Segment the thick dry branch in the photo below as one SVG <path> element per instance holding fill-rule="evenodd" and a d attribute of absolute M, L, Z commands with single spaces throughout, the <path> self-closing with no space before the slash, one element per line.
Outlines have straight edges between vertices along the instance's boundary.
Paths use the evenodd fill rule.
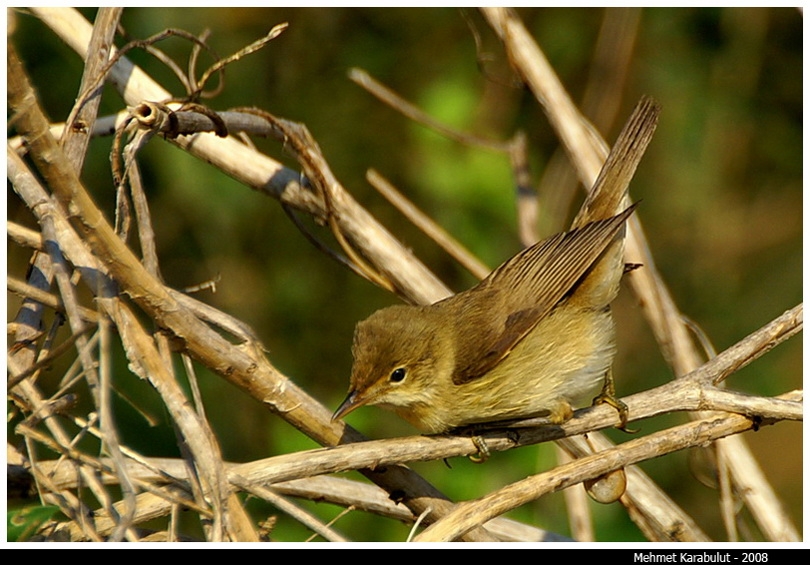
<path fill-rule="evenodd" d="M 117 27 L 123 8 L 102 7 L 97 12 L 89 47 L 90 56 L 86 59 L 79 92 L 86 92 L 88 96 L 79 95 L 67 121 L 68 126 L 62 134 L 61 147 L 67 161 L 71 163 L 77 174 L 81 172 L 90 138 L 89 131 L 93 129 L 101 99 L 101 88 L 94 89 L 92 85 L 102 85 Z M 120 514 L 116 528 L 110 536 L 110 541 L 117 541 L 132 535 L 129 528 L 131 516 L 134 512 L 134 491 L 123 470 L 123 459 L 110 403 L 111 390 L 109 364 L 102 362 L 97 371 L 95 360 L 90 354 L 85 337 L 79 335 L 77 342 L 80 358 L 85 368 L 86 379 L 95 392 L 95 399 L 99 414 L 100 425 L 104 431 L 104 450 L 110 454 L 121 474 L 121 486 L 126 510 Z M 68 319 L 76 336 L 82 331 L 83 323 L 76 312 L 79 308 L 69 278 L 69 267 L 56 242 L 55 231 L 60 225 L 52 213 L 40 220 L 46 247 L 49 251 L 63 300 L 68 312 Z M 106 321 L 102 319 L 100 329 L 102 348 L 108 343 L 109 332 Z M 115 292 L 114 285 L 106 284 L 97 291 L 104 295 L 111 295 Z M 101 359 L 109 359 L 109 355 L 103 355 Z"/>
<path fill-rule="evenodd" d="M 94 128 L 101 97 L 104 69 L 108 62 L 119 19 L 124 8 L 103 7 L 98 10 L 88 51 L 92 55 L 86 58 L 84 71 L 80 88 L 80 92 L 90 91 L 87 97 L 78 96 L 79 100 L 72 110 L 67 122 L 70 126 L 64 133 L 61 142 L 68 160 L 73 163 L 76 171 L 81 171 L 90 137 L 90 133 Z M 90 90 L 94 84 L 97 88 Z"/>
<path fill-rule="evenodd" d="M 322 199 L 301 183 L 301 175 L 231 137 L 221 138 L 208 133 L 189 137 L 179 137 L 173 141 L 199 158 L 210 163 L 246 185 L 276 198 L 285 204 L 323 219 L 327 219 L 327 211 Z M 373 266 L 386 272 L 397 286 L 414 302 L 427 303 L 436 301 L 449 295 L 448 289 L 344 190 L 335 187 L 334 201 L 339 203 L 341 211 L 338 219 L 344 235 Z M 119 91 L 128 105 L 135 106 L 146 100 L 159 102 L 169 100 L 173 97 L 145 73 L 125 58 L 121 58 L 111 70 L 108 79 Z M 32 8 L 33 12 L 82 57 L 86 57 L 91 27 L 76 10 L 61 8 Z"/>
<path fill-rule="evenodd" d="M 619 446 L 559 466 L 549 471 L 521 480 L 472 502 L 461 503 L 455 511 L 426 529 L 415 541 L 453 541 L 470 528 L 474 528 L 492 518 L 546 494 L 566 488 L 584 480 L 598 478 L 613 470 L 682 449 L 706 444 L 727 436 L 752 429 L 755 425 L 750 419 L 736 415 L 717 416 L 695 421 L 625 443 Z"/>
<path fill-rule="evenodd" d="M 383 473 L 394 469 L 393 465 L 418 460 L 433 460 L 475 454 L 478 449 L 468 437 L 437 436 L 431 437 L 415 437 L 365 442 L 331 448 L 288 454 L 243 464 L 227 464 L 229 481 L 238 486 L 270 484 L 283 490 L 287 481 L 309 479 L 319 474 L 342 471 L 368 466 L 376 466 L 378 472 Z M 601 451 L 587 459 L 578 459 L 565 466 L 566 486 L 576 484 L 592 477 L 679 449 L 706 445 L 707 437 L 694 434 L 694 423 L 667 431 L 662 435 L 653 435 L 629 442 L 611 452 L 611 456 L 598 465 L 593 461 L 600 459 Z M 562 426 L 562 430 L 549 427 L 522 429 L 516 432 L 482 432 L 480 436 L 492 451 L 554 439 L 560 439 L 560 435 L 581 435 L 584 430 L 593 429 L 595 420 L 602 421 L 602 428 L 614 420 L 609 407 L 581 410 L 574 419 Z M 731 414 L 718 414 L 706 420 L 706 427 L 719 430 L 714 438 L 756 428 L 757 421 Z M 138 521 L 154 518 L 168 511 L 171 497 L 161 505 L 155 498 L 156 494 L 139 494 Z M 186 474 L 177 464 L 155 460 L 154 465 L 168 475 L 180 479 Z M 130 472 L 134 478 L 141 480 L 165 480 L 152 472 L 140 470 L 136 465 Z M 697 528 L 682 525 L 677 539 L 684 541 L 691 539 L 687 533 Z M 72 475 L 66 470 L 53 479 L 70 484 Z M 672 388 L 661 387 L 658 400 L 674 395 Z M 674 531 L 669 526 L 662 526 L 660 532 Z M 632 476 L 632 480 L 643 481 L 643 476 Z M 671 518 L 674 511 L 671 507 L 668 512 Z M 784 402 L 797 402 L 794 400 L 780 399 Z M 631 396 L 627 403 L 633 405 Z M 635 447 L 640 442 L 644 447 Z"/>
<path fill-rule="evenodd" d="M 343 478 L 324 476 L 316 476 L 271 484 L 266 490 L 283 495 L 329 503 L 409 523 L 415 522 L 416 516 L 404 506 L 392 500 L 388 494 L 374 485 Z M 136 524 L 167 515 L 172 504 L 188 505 L 190 509 L 207 514 L 207 509 L 197 507 L 180 485 L 172 486 L 172 481 L 187 481 L 188 468 L 181 459 L 147 458 L 140 461 L 128 461 L 127 472 L 131 478 L 142 484 L 153 484 L 152 491 L 139 496 Z M 501 541 L 570 541 L 570 539 L 504 518 L 497 518 L 486 523 L 486 529 Z M 75 470 L 52 461 L 42 461 L 40 465 L 42 473 L 51 477 L 54 487 L 61 489 L 76 489 L 80 483 Z M 115 524 L 102 510 L 94 516 L 100 535 L 107 535 Z M 66 524 L 71 540 L 84 539 L 80 530 Z M 106 473 L 101 476 L 107 484 L 117 484 L 117 477 L 111 473 Z M 225 463 L 227 470 L 237 472 L 241 464 Z M 101 460 L 99 471 L 103 471 L 109 461 Z M 22 475 L 17 480 L 30 481 L 30 477 Z"/>
<path fill-rule="evenodd" d="M 564 145 L 583 185 L 589 187 L 607 153 L 607 146 L 596 130 L 578 111 L 540 49 L 514 11 L 503 8 L 483 8 L 482 12 L 502 41 L 513 67 L 532 91 L 547 114 L 551 123 Z M 625 262 L 643 264 L 644 268 L 633 273 L 628 279 L 638 297 L 664 357 L 671 366 L 676 376 L 687 374 L 701 364 L 701 355 L 694 344 L 684 319 L 657 270 L 652 254 L 645 240 L 638 215 L 629 219 L 625 253 Z M 722 449 L 729 452 L 724 455 L 732 475 L 739 481 L 744 480 L 744 470 L 735 462 L 753 459 L 743 439 L 735 441 L 724 443 Z M 768 491 L 770 495 L 757 499 L 765 502 L 757 507 L 758 521 L 765 522 L 767 516 L 782 514 L 779 504 L 766 505 L 776 499 L 767 483 L 763 481 L 756 490 L 760 492 Z M 796 539 L 792 535 L 785 538 L 769 538 L 774 539 Z"/>
<path fill-rule="evenodd" d="M 738 365 L 740 351 L 746 352 L 746 359 L 753 358 L 748 352 L 757 348 L 768 349 L 788 338 L 801 323 L 802 306 L 797 306 L 719 355 L 694 373 L 661 386 L 623 399 L 628 408 L 629 420 L 635 421 L 674 411 L 722 410 L 731 407 L 750 418 L 767 424 L 780 419 L 803 420 L 802 393 L 791 393 L 788 398 L 761 398 L 718 389 L 711 385 L 713 371 L 722 373 L 728 365 Z M 429 436 L 366 442 L 303 454 L 299 453 L 275 457 L 271 466 L 269 460 L 247 464 L 240 471 L 262 482 L 284 480 L 351 469 L 372 468 L 418 460 L 429 460 L 477 454 L 478 448 L 467 437 Z M 523 428 L 505 432 L 480 432 L 480 436 L 491 452 L 577 435 L 618 425 L 620 419 L 614 410 L 606 405 L 579 410 L 572 419 L 560 426 L 543 426 L 531 429 Z M 514 423 L 514 428 L 525 426 L 528 422 Z"/>
<path fill-rule="evenodd" d="M 46 292 L 13 277 L 7 277 L 7 289 L 12 292 L 24 298 L 30 298 L 57 311 L 64 312 L 64 307 L 61 298 L 53 294 Z M 100 315 L 95 311 L 84 307 L 78 309 L 78 313 L 83 320 L 94 323 L 98 321 Z"/>
<path fill-rule="evenodd" d="M 201 132 L 247 132 L 289 141 L 292 124 L 244 112 L 203 113 L 195 111 L 175 111 L 143 100 L 166 101 L 169 94 L 124 58 L 110 72 L 110 81 L 118 87 L 140 117 L 157 121 L 145 125 L 253 188 L 277 197 L 282 203 L 332 223 L 334 229 L 412 302 L 432 302 L 449 294 L 445 287 L 351 198 L 331 173 L 314 140 L 294 146 L 308 179 L 235 140 Z M 326 446 L 364 439 L 349 427 L 330 422 L 330 412 L 280 374 L 266 359 L 250 329 L 198 304 L 165 286 L 136 259 L 111 229 L 75 176 L 71 176 L 43 133 L 45 125 L 39 122 L 33 152 L 45 162 L 43 175 L 72 216 L 72 224 L 92 247 L 94 269 L 113 278 L 136 303 L 194 357 L 263 402 L 297 428 Z M 463 513 L 401 463 L 474 454 L 479 450 L 468 437 L 420 437 L 364 443 L 328 450 L 286 455 L 229 469 L 227 482 L 247 486 L 350 469 L 360 469 L 386 489 L 399 491 L 415 517 L 432 507 L 429 523 L 449 512 L 454 516 Z M 682 379 L 626 399 L 632 421 L 675 410 L 735 411 L 749 418 L 719 413 L 706 420 L 717 429 L 697 439 L 711 442 L 725 433 L 737 433 L 783 419 L 801 420 L 804 415 L 800 392 L 785 398 L 750 397 L 712 386 L 802 328 L 802 305 Z M 697 367 L 696 355 L 676 309 L 656 273 L 643 238 L 637 240 L 627 259 L 645 264 L 643 283 L 636 282 L 658 338 L 679 376 Z M 606 467 L 618 468 L 654 455 L 656 446 L 662 453 L 695 445 L 682 437 L 703 428 L 683 426 L 623 445 L 569 464 L 567 481 L 579 482 Z M 616 412 L 606 406 L 580 410 L 575 418 L 562 426 L 479 433 L 490 450 L 506 449 L 617 425 Z M 581 176 L 592 182 L 607 152 L 606 145 L 570 105 L 560 120 L 559 110 L 549 110 L 550 119 L 560 130 L 577 130 L 568 143 L 580 162 Z M 537 61 L 532 42 L 512 13 L 492 9 L 485 12 L 503 37 L 513 61 L 534 90 L 554 81 L 546 76 L 536 85 L 527 69 Z M 38 8 L 34 10 L 80 53 L 86 52 L 89 33 L 82 18 L 67 10 Z M 202 429 L 196 451 L 212 456 L 207 473 L 214 485 L 215 504 L 225 505 L 226 480 L 222 476 L 215 444 L 206 447 Z M 481 523 L 472 519 L 439 535 L 444 540 Z M 218 334 L 209 323 L 240 337 L 242 343 L 236 346 Z M 544 91 L 537 98 L 565 108 L 567 103 Z M 154 502 L 155 511 L 165 513 L 170 502 Z M 558 475 L 546 474 L 532 486 L 546 488 L 545 480 Z M 129 324 L 129 312 L 116 318 L 123 327 Z M 634 218 L 630 228 L 638 239 L 640 224 Z M 130 349 L 134 364 L 143 351 Z M 192 418 L 174 406 L 177 418 Z M 16 105 L 24 113 L 30 100 Z M 116 306 L 101 302 L 111 314 Z M 499 507 L 523 502 L 511 499 Z M 493 513 L 499 498 L 493 493 Z M 488 539 L 483 529 L 476 539 Z M 144 374 L 160 370 L 151 366 Z M 129 333 L 129 344 L 138 340 Z"/>
<path fill-rule="evenodd" d="M 16 243 L 21 246 L 28 247 L 39 251 L 43 251 L 44 247 L 41 233 L 39 232 L 15 223 L 11 221 L 7 221 L 7 236 Z"/>
<path fill-rule="evenodd" d="M 75 172 L 49 132 L 47 123 L 39 108 L 13 47 L 9 45 L 9 99 L 11 108 L 17 112 L 18 127 L 28 139 L 33 159 L 43 177 L 53 190 L 63 209 L 71 211 L 70 221 L 87 239 L 93 252 L 117 274 L 143 271 L 143 267 L 114 233 L 79 182 Z M 167 404 L 191 449 L 197 457 L 197 464 L 201 466 L 215 508 L 220 508 L 227 496 L 223 481 L 217 477 L 217 448 L 212 436 L 201 429 L 201 424 L 190 411 L 185 397 L 174 379 L 165 372 L 165 367 L 153 362 L 160 357 L 148 351 L 150 340 L 140 329 L 138 323 L 126 307 L 116 297 L 102 296 L 99 301 L 107 315 L 115 319 L 120 332 L 127 332 L 131 339 L 124 342 L 136 348 L 131 357 L 136 366 L 143 363 L 141 375 L 149 378 L 158 377 L 153 382 L 167 400 L 175 399 Z M 131 275 L 122 277 L 132 285 L 127 288 L 133 298 L 137 296 L 148 302 L 169 296 L 162 286 L 148 276 L 139 276 L 136 284 Z M 215 524 L 213 539 L 220 539 L 226 525 L 221 522 L 224 513 L 220 510 L 215 513 Z M 55 231 L 50 242 L 56 245 Z"/>
<path fill-rule="evenodd" d="M 287 454 L 245 464 L 237 472 L 256 482 L 273 482 L 342 471 L 367 468 L 377 469 L 415 461 L 425 461 L 477 455 L 480 443 L 484 443 L 490 452 L 494 452 L 578 435 L 618 425 L 619 419 L 612 408 L 604 406 L 578 410 L 572 419 L 559 426 L 543 425 L 531 428 L 525 427 L 529 422 L 517 424 L 507 430 L 474 431 L 467 435 L 417 436 L 361 442 L 325 449 Z M 700 394 L 692 394 L 684 384 L 679 381 L 623 399 L 628 406 L 632 421 L 678 410 L 712 409 L 711 403 L 699 400 Z M 782 416 L 792 420 L 802 420 L 802 392 L 794 392 L 783 398 L 772 399 L 771 408 L 778 402 Z M 752 405 L 744 406 L 753 427 L 774 422 L 773 418 L 751 413 Z M 474 434 L 480 442 L 471 441 L 470 434 Z M 621 462 L 616 468 L 624 467 L 629 462 Z M 754 398 L 753 406 L 758 405 L 758 399 Z"/>
<path fill-rule="evenodd" d="M 711 541 L 692 517 L 679 506 L 637 466 L 630 466 L 617 471 L 625 474 L 626 482 L 625 494 L 618 500 L 626 509 L 629 516 L 649 541 L 707 542 Z M 558 445 L 573 457 L 580 458 L 615 447 L 613 443 L 602 434 L 589 434 L 559 440 Z"/>
<path fill-rule="evenodd" d="M 553 69 L 544 55 L 515 14 L 511 10 L 504 8 L 483 8 L 482 12 L 503 42 L 512 65 L 531 89 L 563 143 L 571 160 L 575 163 L 580 180 L 585 187 L 591 187 L 598 174 L 607 155 L 607 146 L 602 142 L 602 152 L 598 153 L 593 151 L 593 136 L 599 136 L 579 113 Z"/>
<path fill-rule="evenodd" d="M 212 369 L 265 403 L 297 428 L 324 444 L 331 445 L 344 441 L 361 439 L 360 435 L 341 423 L 331 423 L 329 411 L 278 372 L 256 351 L 234 346 L 180 304 L 162 284 L 149 274 L 113 231 L 65 161 L 47 130 L 47 126 L 40 114 L 37 124 L 27 129 L 38 132 L 37 137 L 31 140 L 31 150 L 43 168 L 43 174 L 57 197 L 71 214 L 71 223 L 80 231 L 94 253 L 128 295 L 162 327 L 167 329 L 190 354 Z M 405 500 L 418 515 L 430 506 L 437 516 L 445 513 L 452 505 L 420 477 L 408 469 L 398 468 L 383 474 L 369 471 L 368 475 L 387 489 L 401 491 Z M 30 114 L 36 109 L 36 101 L 15 100 L 12 107 Z M 256 159 L 241 159 L 235 169 L 244 171 L 246 163 L 255 163 Z M 358 212 L 369 220 L 368 226 L 377 226 L 368 214 L 357 205 Z M 17 67 L 9 75 L 23 76 L 19 63 L 15 61 Z M 473 535 L 470 539 L 490 539 L 483 533 Z M 188 144 L 198 148 L 201 138 L 195 138 Z M 345 210 L 348 202 L 354 202 L 346 194 L 342 201 Z M 21 123 L 22 130 L 26 130 L 26 123 Z M 246 146 L 233 142 L 247 151 Z"/>
<path fill-rule="evenodd" d="M 418 460 L 429 460 L 476 454 L 478 448 L 466 437 L 435 436 L 390 439 L 342 446 L 330 449 L 283 455 L 242 465 L 230 470 L 250 481 L 264 484 L 327 473 L 367 467 L 378 468 Z M 625 399 L 633 421 L 673 410 L 699 410 L 720 409 L 713 402 L 714 397 L 728 398 L 728 391 L 716 391 L 710 384 L 701 392 L 696 388 L 712 378 L 702 369 L 694 374 L 663 386 Z M 495 451 L 583 433 L 615 425 L 619 420 L 611 408 L 603 406 L 579 411 L 575 418 L 561 426 L 514 430 L 510 432 L 480 432 L 490 451 Z M 753 397 L 736 396 L 736 408 L 748 415 L 750 427 L 755 427 L 773 418 L 802 419 L 801 393 L 794 393 L 788 398 L 764 399 Z M 759 339 L 764 347 L 769 343 L 770 328 L 790 326 L 790 319 L 796 324 L 796 312 L 791 311 L 762 330 L 752 334 L 748 341 Z M 734 346 L 717 358 L 732 364 L 738 347 Z M 624 467 L 633 461 L 621 459 L 615 462 L 616 468 Z M 723 364 L 713 364 L 712 367 L 722 370 Z M 577 462 L 572 462 L 572 469 L 578 469 Z M 674 449 L 669 444 L 662 449 Z M 582 481 L 587 477 L 577 475 Z"/>

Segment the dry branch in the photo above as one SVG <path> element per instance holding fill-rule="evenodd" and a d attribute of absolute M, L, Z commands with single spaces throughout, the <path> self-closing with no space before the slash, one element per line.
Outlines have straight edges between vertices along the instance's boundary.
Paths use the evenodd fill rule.
<path fill-rule="evenodd" d="M 718 411 L 701 419 L 611 447 L 593 432 L 619 423 L 615 410 L 605 407 L 587 408 L 560 427 L 532 427 L 526 421 L 505 429 L 475 432 L 492 452 L 557 439 L 578 459 L 490 494 L 477 501 L 454 505 L 403 464 L 478 453 L 479 445 L 464 436 L 431 436 L 368 441 L 345 424 L 330 422 L 330 412 L 273 367 L 251 329 L 234 319 L 166 287 L 160 280 L 156 253 L 149 262 L 139 260 L 110 226 L 77 177 L 84 151 L 79 143 L 90 131 L 137 130 L 142 135 L 131 144 L 121 185 L 137 186 L 137 147 L 158 133 L 251 187 L 327 223 L 354 263 L 367 262 L 371 278 L 394 289 L 411 302 L 429 303 L 448 295 L 446 287 L 354 200 L 333 175 L 326 160 L 305 128 L 262 111 L 213 112 L 201 106 L 164 105 L 171 96 L 122 56 L 109 71 L 107 80 L 118 88 L 131 110 L 124 117 L 95 119 L 93 107 L 86 105 L 76 114 L 88 130 L 70 143 L 72 158 L 56 145 L 10 44 L 9 49 L 9 95 L 15 119 L 42 178 L 61 206 L 51 200 L 19 157 L 14 143 L 9 144 L 9 178 L 28 206 L 41 211 L 42 235 L 14 229 L 20 242 L 49 250 L 60 291 L 59 297 L 10 278 L 11 290 L 68 313 L 85 370 L 96 371 L 83 335 L 100 314 L 84 309 L 73 296 L 68 275 L 71 263 L 96 294 L 101 313 L 115 324 L 134 372 L 159 390 L 189 451 L 187 466 L 158 490 L 132 469 L 134 454 L 117 444 L 104 397 L 99 399 L 102 425 L 84 424 L 113 448 L 113 460 L 100 463 L 69 447 L 72 439 L 49 417 L 48 429 L 58 441 L 52 442 L 27 423 L 18 430 L 31 441 L 48 444 L 74 465 L 69 471 L 89 483 L 102 508 L 93 513 L 47 474 L 50 464 L 32 459 L 32 469 L 44 488 L 70 518 L 70 539 L 138 539 L 133 525 L 152 517 L 169 515 L 178 505 L 193 508 L 210 527 L 208 539 L 254 540 L 258 538 L 234 492 L 242 490 L 275 502 L 328 539 L 345 539 L 289 504 L 268 486 L 356 468 L 390 492 L 399 492 L 409 512 L 378 501 L 378 510 L 410 521 L 423 514 L 429 527 L 416 540 L 487 540 L 507 537 L 490 519 L 533 498 L 672 451 L 697 446 L 782 420 L 803 420 L 802 392 L 769 398 L 747 396 L 716 387 L 719 382 L 802 329 L 804 308 L 800 305 L 701 366 L 672 299 L 656 272 L 637 220 L 632 221 L 628 260 L 645 264 L 645 269 L 631 278 L 645 305 L 655 334 L 680 379 L 625 399 L 632 421 L 674 411 Z M 167 340 L 262 402 L 296 428 L 325 445 L 360 442 L 327 449 L 287 454 L 236 466 L 224 463 L 200 405 L 194 408 L 176 383 Z M 540 51 L 512 11 L 485 8 L 485 15 L 502 39 L 513 64 L 533 90 L 564 141 L 586 187 L 593 184 L 608 152 L 606 144 L 571 103 Z M 706 540 L 706 536 L 636 469 L 630 466 L 628 491 L 621 501 L 650 539 Z M 736 446 L 733 456 L 726 445 L 719 453 L 769 536 L 773 539 L 799 538 L 744 447 Z M 54 413 L 57 405 L 40 397 L 31 377 L 50 359 L 45 352 L 39 360 L 8 357 L 13 388 L 26 408 L 42 418 Z M 74 10 L 37 8 L 33 11 L 79 53 L 87 57 L 92 28 Z M 233 138 L 236 132 L 275 137 L 291 148 L 305 171 L 304 177 Z M 151 249 L 147 201 L 136 195 L 140 248 Z M 111 28 L 118 14 L 111 9 L 91 34 L 104 51 L 111 42 Z M 132 484 L 124 501 L 112 502 L 96 472 L 120 484 Z M 100 53 L 95 65 L 86 64 L 84 84 L 96 84 L 107 53 Z M 157 323 L 161 331 L 150 334 L 136 317 L 135 305 Z M 589 455 L 578 442 L 587 431 L 600 450 Z M 407 107 L 424 122 L 440 126 L 415 108 Z M 355 74 L 354 78 L 370 85 L 370 77 Z M 222 329 L 235 338 L 236 345 L 221 335 Z M 103 369 L 98 384 L 108 387 Z M 326 486 L 314 487 L 316 497 Z"/>
<path fill-rule="evenodd" d="M 597 132 L 575 107 L 547 60 L 514 11 L 503 8 L 483 8 L 482 12 L 503 42 L 512 65 L 530 88 L 545 111 L 563 143 L 582 183 L 586 188 L 591 186 L 602 162 L 607 154 L 607 146 Z M 694 346 L 684 319 L 657 270 L 652 254 L 645 240 L 638 216 L 629 219 L 625 256 L 626 262 L 641 264 L 645 267 L 628 278 L 637 295 L 664 357 L 672 367 L 675 375 L 680 376 L 690 372 L 700 365 L 701 356 Z M 742 469 L 735 469 L 733 462 L 753 459 L 745 443 L 741 440 L 725 444 L 723 449 L 734 449 L 736 453 L 728 453 L 725 458 L 730 464 L 731 472 L 741 479 Z M 781 515 L 781 507 L 777 503 L 768 509 L 760 507 L 760 511 L 766 515 Z M 794 529 L 789 535 L 777 539 L 792 541 L 800 538 Z M 762 482 L 757 491 L 770 491 L 768 484 Z M 776 500 L 772 492 L 767 500 Z"/>
<path fill-rule="evenodd" d="M 193 356 L 262 401 L 300 430 L 327 445 L 362 437 L 344 424 L 330 422 L 330 412 L 275 370 L 260 353 L 258 343 L 247 349 L 232 345 L 189 311 L 158 281 L 151 277 L 111 229 L 69 168 L 60 165 L 63 161 L 58 152 L 45 148 L 54 163 L 61 167 L 57 174 L 45 163 L 43 174 L 66 208 L 73 212 L 72 222 L 80 230 L 95 254 L 129 296 L 162 327 L 168 329 Z M 404 492 L 404 500 L 419 513 L 430 507 L 439 516 L 451 505 L 423 480 L 407 469 L 397 468 L 386 471 L 368 471 L 369 477 L 390 489 Z M 45 143 L 54 144 L 45 126 L 37 124 L 37 139 Z M 258 154 L 229 138 L 221 141 L 228 141 L 253 154 L 253 159 L 239 160 L 241 170 L 246 162 L 257 163 Z M 357 205 L 345 194 L 339 200 L 343 212 Z M 357 207 L 358 213 L 373 230 L 377 225 L 365 211 Z M 34 110 L 35 102 L 13 104 L 17 109 Z M 198 149 L 206 137 L 196 137 L 186 143 Z M 74 27 L 62 28 L 69 33 L 88 24 L 73 21 Z M 253 186 L 265 186 L 266 177 Z M 352 224 L 351 233 L 357 233 L 357 224 Z M 59 11 L 58 15 L 70 17 L 69 13 Z M 127 60 L 121 59 L 118 64 L 124 65 Z M 136 76 L 135 69 L 127 68 Z M 219 156 L 220 147 L 214 152 Z M 115 74 L 117 66 L 110 73 Z"/>

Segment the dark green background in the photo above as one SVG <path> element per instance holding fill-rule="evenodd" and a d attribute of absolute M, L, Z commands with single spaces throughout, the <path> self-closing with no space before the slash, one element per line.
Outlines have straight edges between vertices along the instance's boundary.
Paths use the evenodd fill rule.
<path fill-rule="evenodd" d="M 471 133 L 502 141 L 519 129 L 526 131 L 535 182 L 559 144 L 531 93 L 517 87 L 497 40 L 477 10 L 442 9 L 125 9 L 121 23 L 131 36 L 143 38 L 170 26 L 195 33 L 211 29 L 210 45 L 223 57 L 266 34 L 276 23 L 289 22 L 289 29 L 264 49 L 228 67 L 224 93 L 207 104 L 217 110 L 252 105 L 307 125 L 342 184 L 456 291 L 475 282 L 381 199 L 364 181 L 365 170 L 373 166 L 492 267 L 519 250 L 512 177 L 506 157 L 450 142 L 406 120 L 347 79 L 348 68 L 361 67 L 438 119 Z M 658 130 L 632 185 L 632 198 L 644 200 L 638 211 L 659 268 L 682 311 L 701 326 L 719 352 L 802 300 L 802 16 L 796 9 L 644 9 L 617 123 L 603 134 L 610 143 L 642 93 L 652 95 L 664 106 Z M 155 139 L 142 154 L 141 164 L 150 198 L 163 275 L 169 285 L 180 289 L 221 275 L 216 293 L 198 297 L 252 325 L 268 349 L 270 360 L 299 385 L 332 408 L 345 394 L 351 362 L 349 350 L 354 323 L 396 299 L 351 274 L 308 244 L 275 203 L 166 143 Z M 271 416 L 261 405 L 209 373 L 201 375 L 207 411 L 228 460 L 246 461 L 316 446 Z M 604 9 L 532 9 L 518 11 L 575 100 L 582 98 Z M 28 14 L 17 12 L 13 39 L 51 120 L 64 121 L 76 95 L 82 66 L 78 57 Z M 416 465 L 425 477 L 453 498 L 471 498 L 555 465 L 550 445 L 499 454 L 480 467 L 463 460 Z M 620 396 L 640 391 L 671 379 L 633 295 L 626 289 L 616 304 L 619 350 L 614 371 Z M 702 455 L 681 453 L 646 463 L 642 467 L 716 539 L 725 540 L 710 469 Z M 798 528 L 802 527 L 802 424 L 786 422 L 746 436 Z M 175 441 L 155 394 L 120 364 L 117 385 L 162 423 L 152 428 L 125 402 L 116 406 L 124 441 L 147 455 L 176 455 Z M 795 338 L 729 379 L 730 388 L 771 395 L 802 387 L 802 338 Z M 110 215 L 113 190 L 108 161 L 111 138 L 94 140 L 82 179 Z M 405 539 L 408 526 L 354 513 L 339 520 L 336 527 L 357 541 Z M 514 512 L 515 517 L 561 533 L 569 532 L 561 495 L 553 495 Z M 644 539 L 618 506 L 594 506 L 599 541 Z M 414 431 L 380 409 L 366 408 L 351 415 L 348 422 L 373 438 L 407 434 Z M 135 52 L 130 57 L 177 96 L 184 92 L 153 57 Z M 8 271 L 19 278 L 24 275 L 29 253 L 10 245 Z M 158 45 L 184 66 L 190 46 L 178 38 Z M 301 541 L 307 534 L 282 517 L 274 538 Z M 32 218 L 9 190 L 9 218 L 28 224 Z M 468 20 L 482 38 L 482 51 L 492 55 L 481 72 Z M 297 169 L 275 142 L 258 139 L 259 148 Z M 680 415 L 641 423 L 642 434 L 685 419 Z M 121 99 L 108 88 L 101 113 L 122 110 Z M 275 511 L 259 503 L 250 503 L 258 518 Z M 326 505 L 312 505 L 322 517 L 338 511 Z M 9 317 L 15 314 L 16 298 L 9 297 Z"/>

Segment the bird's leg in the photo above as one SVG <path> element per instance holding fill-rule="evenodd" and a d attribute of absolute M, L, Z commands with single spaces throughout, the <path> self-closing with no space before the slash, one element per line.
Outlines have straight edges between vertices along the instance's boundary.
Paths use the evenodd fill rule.
<path fill-rule="evenodd" d="M 488 447 L 481 436 L 476 435 L 472 435 L 471 440 L 478 451 L 475 455 L 471 455 L 467 458 L 474 463 L 485 463 L 490 456 L 490 451 Z"/>
<path fill-rule="evenodd" d="M 549 414 L 548 419 L 551 424 L 556 425 L 562 425 L 573 417 L 573 408 L 568 400 L 560 399 L 549 409 Z"/>
<path fill-rule="evenodd" d="M 631 430 L 627 428 L 628 418 L 628 409 L 625 403 L 616 397 L 615 390 L 615 386 L 611 368 L 609 368 L 605 375 L 603 388 L 599 395 L 593 399 L 593 405 L 602 404 L 608 404 L 617 410 L 620 418 L 620 424 L 617 428 L 628 433 L 635 433 L 639 430 Z"/>

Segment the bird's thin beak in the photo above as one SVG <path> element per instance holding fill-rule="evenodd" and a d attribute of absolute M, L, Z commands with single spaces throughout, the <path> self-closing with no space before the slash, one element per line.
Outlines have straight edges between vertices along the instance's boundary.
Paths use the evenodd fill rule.
<path fill-rule="evenodd" d="M 331 420 L 334 421 L 342 418 L 360 406 L 364 404 L 363 400 L 359 396 L 357 391 L 352 390 L 337 409 L 332 416 Z"/>

